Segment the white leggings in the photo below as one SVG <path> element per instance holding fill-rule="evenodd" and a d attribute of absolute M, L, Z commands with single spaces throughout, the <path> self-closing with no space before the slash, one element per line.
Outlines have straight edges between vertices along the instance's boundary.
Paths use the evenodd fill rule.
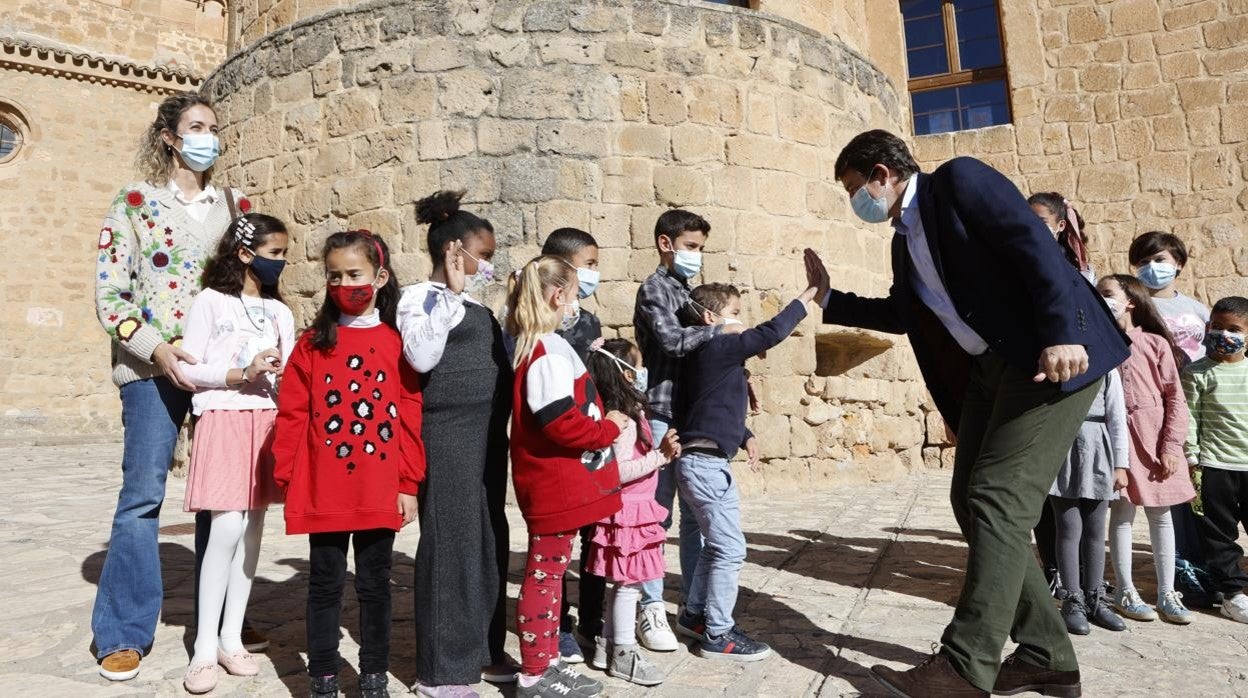
<path fill-rule="evenodd" d="M 613 581 L 610 593 L 610 609 L 604 619 L 603 637 L 610 640 L 617 646 L 626 646 L 636 644 L 635 630 L 638 602 L 641 596 L 642 583 L 624 584 Z"/>
<path fill-rule="evenodd" d="M 1175 536 L 1169 506 L 1145 507 L 1144 509 L 1149 525 L 1150 537 L 1157 577 L 1159 597 L 1174 589 L 1175 557 Z M 1125 590 L 1135 589 L 1132 579 L 1132 526 L 1136 513 L 1136 506 L 1125 499 L 1118 499 L 1111 505 L 1110 528 L 1110 549 L 1113 568 L 1118 588 Z"/>
<path fill-rule="evenodd" d="M 198 625 L 192 663 L 216 663 L 218 644 L 227 653 L 242 650 L 241 633 L 244 616 L 257 564 L 266 510 L 213 512 L 210 535 L 204 553 L 199 580 Z"/>

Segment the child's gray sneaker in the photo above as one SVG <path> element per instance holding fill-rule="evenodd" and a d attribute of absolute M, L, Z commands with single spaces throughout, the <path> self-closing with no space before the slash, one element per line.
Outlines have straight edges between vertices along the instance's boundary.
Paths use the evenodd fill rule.
<path fill-rule="evenodd" d="M 1168 591 L 1161 595 L 1157 604 L 1157 612 L 1164 621 L 1175 624 L 1185 625 L 1192 623 L 1192 616 L 1189 610 L 1182 604 L 1182 594 L 1175 591 Z"/>
<path fill-rule="evenodd" d="M 610 646 L 606 639 L 601 636 L 594 638 L 594 651 L 591 659 L 589 663 L 591 667 L 600 670 L 604 670 L 608 669 L 610 658 Z"/>
<path fill-rule="evenodd" d="M 559 671 L 565 682 L 569 683 L 578 690 L 585 691 L 589 691 L 587 695 L 596 696 L 603 690 L 603 685 L 600 681 L 584 675 L 572 669 L 570 665 L 562 661 L 558 661 L 554 668 Z"/>
<path fill-rule="evenodd" d="M 638 644 L 615 647 L 612 653 L 611 663 L 608 672 L 610 676 L 622 679 L 641 686 L 653 686 L 661 684 L 665 677 L 659 668 L 647 660 L 640 652 Z"/>
<path fill-rule="evenodd" d="M 1125 588 L 1119 590 L 1110 604 L 1115 611 L 1127 618 L 1139 621 L 1152 621 L 1158 618 L 1157 613 L 1144 602 L 1135 588 Z"/>
<path fill-rule="evenodd" d="M 551 665 L 535 684 L 526 687 L 521 680 L 517 682 L 515 696 L 519 698 L 592 698 L 599 693 L 585 689 L 579 689 L 575 687 L 566 675 L 562 673 L 557 665 Z"/>

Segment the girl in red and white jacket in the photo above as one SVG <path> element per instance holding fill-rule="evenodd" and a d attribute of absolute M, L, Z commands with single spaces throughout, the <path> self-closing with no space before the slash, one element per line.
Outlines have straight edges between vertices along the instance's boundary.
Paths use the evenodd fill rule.
<path fill-rule="evenodd" d="M 526 568 L 517 606 L 517 622 L 522 661 L 517 697 L 560 695 L 593 696 L 601 692 L 601 683 L 576 673 L 561 662 L 558 646 L 561 582 L 571 556 L 572 545 L 580 528 L 611 515 L 621 508 L 619 472 L 611 446 L 629 419 L 617 410 L 604 414 L 602 403 L 584 365 L 572 347 L 555 331 L 575 325 L 579 315 L 578 286 L 575 271 L 562 259 L 544 255 L 526 264 L 512 279 L 508 302 L 507 331 L 516 341 L 513 363 L 516 370 L 510 447 L 515 493 L 529 533 Z"/>
<path fill-rule="evenodd" d="M 421 435 L 422 405 L 417 374 L 405 362 L 395 320 L 399 292 L 384 241 L 364 230 L 332 234 L 325 243 L 326 299 L 312 327 L 300 338 L 283 373 L 273 453 L 276 461 L 275 478 L 286 494 L 285 518 L 288 534 L 309 534 L 310 568 L 306 615 L 309 672 L 312 696 L 337 696 L 339 621 L 348 545 L 354 546 L 356 593 L 360 608 L 360 689 L 364 696 L 386 696 L 391 614 L 390 571 L 395 532 L 415 519 L 417 486 L 426 471 Z"/>

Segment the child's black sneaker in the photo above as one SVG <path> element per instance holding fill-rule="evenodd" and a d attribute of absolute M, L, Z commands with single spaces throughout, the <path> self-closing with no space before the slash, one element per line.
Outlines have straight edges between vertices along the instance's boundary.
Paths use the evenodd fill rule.
<path fill-rule="evenodd" d="M 698 648 L 698 653 L 702 658 L 746 662 L 760 661 L 771 655 L 771 649 L 767 644 L 753 640 L 746 635 L 735 625 L 731 630 L 717 637 L 707 635 Z"/>
<path fill-rule="evenodd" d="M 310 698 L 338 698 L 339 694 L 339 683 L 337 674 L 332 676 L 314 677 L 310 677 Z"/>
<path fill-rule="evenodd" d="M 361 698 L 391 698 L 388 689 L 388 678 L 386 673 L 370 673 L 360 675 L 359 680 L 359 686 Z"/>
<path fill-rule="evenodd" d="M 691 613 L 683 606 L 677 618 L 677 632 L 687 637 L 697 640 L 701 642 L 706 640 L 706 622 L 704 614 L 697 614 Z"/>

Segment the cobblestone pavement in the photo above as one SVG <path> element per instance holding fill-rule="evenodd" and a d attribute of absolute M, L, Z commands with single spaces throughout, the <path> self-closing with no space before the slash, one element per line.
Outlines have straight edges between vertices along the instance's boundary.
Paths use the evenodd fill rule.
<path fill-rule="evenodd" d="M 776 647 L 772 659 L 744 666 L 701 660 L 685 650 L 651 657 L 669 674 L 666 684 L 648 693 L 666 696 L 804 696 L 881 695 L 866 669 L 873 664 L 909 665 L 922 659 L 939 637 L 959 590 L 964 551 L 946 501 L 947 474 L 930 472 L 895 483 L 848 487 L 820 494 L 753 496 L 744 501 L 744 520 L 749 546 L 737 616 L 743 628 Z M 194 632 L 191 628 L 193 552 L 192 516 L 180 511 L 184 481 L 170 477 L 161 541 L 166 597 L 154 648 L 137 680 L 113 685 L 99 677 L 89 647 L 91 609 L 119 481 L 119 445 L 0 449 L 0 558 L 5 562 L 0 581 L 0 696 L 182 696 L 181 680 Z M 1101 631 L 1075 639 L 1083 669 L 1085 695 L 1248 695 L 1248 627 L 1202 611 L 1189 627 L 1134 622 L 1124 634 Z M 307 569 L 304 537 L 285 537 L 279 509 L 270 514 L 249 616 L 273 641 L 257 678 L 223 677 L 215 696 L 307 695 L 303 667 L 303 608 Z M 396 696 L 413 681 L 412 601 L 410 584 L 417 531 L 404 530 L 396 543 L 392 686 Z M 1137 580 L 1146 599 L 1154 593 L 1146 533 L 1137 525 Z M 350 663 L 356 659 L 356 607 L 348 592 L 342 653 Z M 608 678 L 608 696 L 638 696 L 648 692 Z M 524 527 L 513 510 L 512 550 L 519 551 Z M 345 686 L 353 692 L 356 677 L 349 668 L 343 672 Z M 513 551 L 512 597 L 521 555 Z M 483 695 L 499 695 L 495 688 L 482 684 Z M 669 573 L 669 590 L 678 581 Z"/>

